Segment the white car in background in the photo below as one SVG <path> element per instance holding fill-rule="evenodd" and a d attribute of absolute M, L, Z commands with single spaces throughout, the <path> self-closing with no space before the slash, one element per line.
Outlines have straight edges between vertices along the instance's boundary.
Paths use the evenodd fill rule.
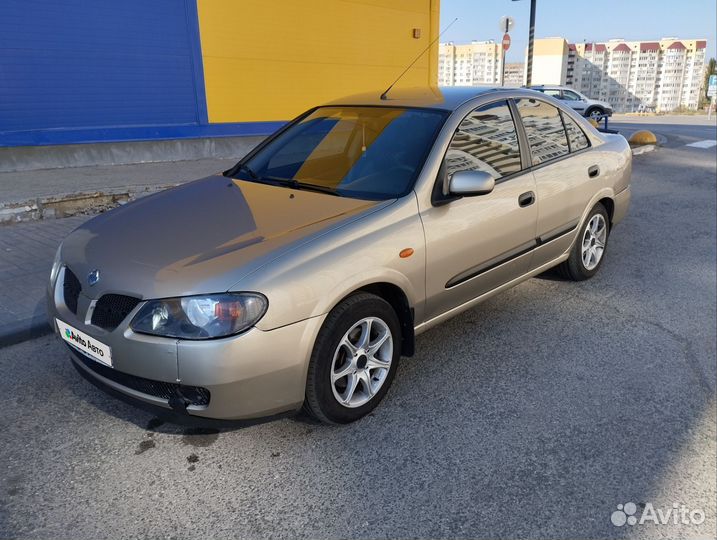
<path fill-rule="evenodd" d="M 568 106 L 581 114 L 582 116 L 599 120 L 604 116 L 611 116 L 613 112 L 612 106 L 609 103 L 591 99 L 571 88 L 556 86 L 541 85 L 529 87 L 534 90 L 539 91 L 562 101 Z"/>

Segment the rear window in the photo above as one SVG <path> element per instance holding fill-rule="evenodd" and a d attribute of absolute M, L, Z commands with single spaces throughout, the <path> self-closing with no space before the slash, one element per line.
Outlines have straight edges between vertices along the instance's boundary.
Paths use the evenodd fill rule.
<path fill-rule="evenodd" d="M 523 98 L 515 100 L 531 147 L 532 165 L 538 165 L 560 157 L 569 153 L 568 142 L 559 109 L 541 100 Z"/>
<path fill-rule="evenodd" d="M 581 128 L 568 115 L 563 113 L 562 115 L 569 142 L 570 150 L 572 152 L 578 151 L 588 147 L 589 143 L 587 137 Z"/>

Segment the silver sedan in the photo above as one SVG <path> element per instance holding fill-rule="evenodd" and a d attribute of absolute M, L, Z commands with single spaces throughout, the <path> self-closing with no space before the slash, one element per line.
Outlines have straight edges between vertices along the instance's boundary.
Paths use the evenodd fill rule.
<path fill-rule="evenodd" d="M 191 415 L 224 419 L 256 418 L 303 408 L 323 422 L 346 423 L 366 415 L 386 396 L 401 358 L 413 355 L 416 335 L 510 287 L 556 266 L 566 279 L 583 280 L 593 277 L 605 260 L 610 232 L 626 213 L 630 198 L 631 152 L 623 136 L 600 133 L 562 103 L 534 90 L 456 88 L 395 91 L 385 100 L 374 94 L 349 97 L 308 111 L 270 137 L 230 170 L 145 198 L 95 217 L 70 234 L 59 248 L 47 290 L 52 325 L 67 345 L 76 369 L 94 381 L 139 401 Z"/>

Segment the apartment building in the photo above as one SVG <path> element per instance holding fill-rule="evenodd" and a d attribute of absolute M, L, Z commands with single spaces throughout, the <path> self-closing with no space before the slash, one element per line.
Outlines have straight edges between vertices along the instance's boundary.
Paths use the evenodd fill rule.
<path fill-rule="evenodd" d="M 486 41 L 474 41 L 468 44 L 441 43 L 439 47 L 438 70 L 438 85 L 443 86 L 468 86 L 490 84 L 499 84 L 500 80 L 501 58 L 500 45 L 491 40 Z"/>
<path fill-rule="evenodd" d="M 626 41 L 622 39 L 615 39 L 600 43 L 569 43 L 562 38 L 536 39 L 533 75 L 533 84 L 558 84 L 570 86 L 592 98 L 609 102 L 616 111 L 628 112 L 647 107 L 660 111 L 670 111 L 680 108 L 697 109 L 704 70 L 706 41 L 697 39 L 682 39 L 669 37 L 654 41 Z"/>
<path fill-rule="evenodd" d="M 509 87 L 519 87 L 525 84 L 525 63 L 505 63 L 504 82 L 504 86 Z"/>
<path fill-rule="evenodd" d="M 617 39 L 599 43 L 570 43 L 561 37 L 535 39 L 532 78 L 532 85 L 553 84 L 570 86 L 592 98 L 609 102 L 616 112 L 628 112 L 647 107 L 660 111 L 670 111 L 680 108 L 697 109 L 704 73 L 706 40 L 696 39 L 663 38 L 655 41 L 628 41 Z M 474 41 L 469 44 L 442 43 L 439 47 L 438 84 L 443 86 L 468 86 L 500 83 L 501 63 L 500 45 L 492 41 Z M 524 80 L 524 64 L 506 64 L 505 86 L 521 86 Z"/>

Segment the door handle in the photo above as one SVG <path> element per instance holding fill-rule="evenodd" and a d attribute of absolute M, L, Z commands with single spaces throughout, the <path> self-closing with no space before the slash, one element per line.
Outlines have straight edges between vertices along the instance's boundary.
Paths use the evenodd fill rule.
<path fill-rule="evenodd" d="M 590 178 L 594 178 L 598 176 L 599 176 L 600 172 L 599 166 L 598 165 L 594 165 L 588 168 L 588 174 Z"/>
<path fill-rule="evenodd" d="M 526 207 L 532 205 L 535 201 L 535 196 L 534 192 L 530 191 L 520 195 L 518 199 L 519 205 L 521 207 Z"/>

